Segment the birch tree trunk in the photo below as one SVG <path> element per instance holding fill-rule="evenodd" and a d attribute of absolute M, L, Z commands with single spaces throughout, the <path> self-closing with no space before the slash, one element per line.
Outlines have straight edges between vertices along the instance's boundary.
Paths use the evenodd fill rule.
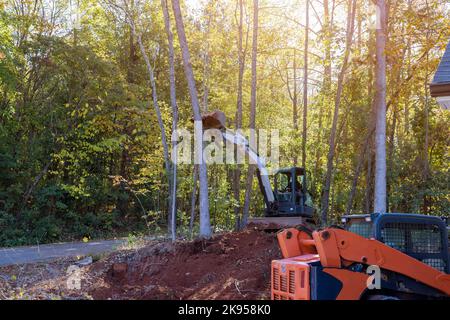
<path fill-rule="evenodd" d="M 373 203 L 372 199 L 373 193 L 372 194 L 373 182 L 373 139 L 371 138 L 366 158 L 367 164 L 366 182 L 366 186 L 364 204 L 364 209 L 366 213 L 372 212 L 371 208 L 371 204 Z"/>
<path fill-rule="evenodd" d="M 258 37 L 258 15 L 259 5 L 258 0 L 253 0 L 253 28 L 252 51 L 251 81 L 251 99 L 250 122 L 251 135 L 253 134 L 256 127 L 256 115 L 257 93 L 257 59 Z M 256 169 L 254 164 L 249 164 L 249 168 L 246 181 L 246 188 L 242 221 L 241 228 L 247 224 L 249 212 L 250 201 L 253 184 L 253 180 L 255 169 Z M 254 135 L 250 137 L 250 141 L 255 141 L 256 137 Z"/>
<path fill-rule="evenodd" d="M 195 147 L 197 151 L 197 162 L 199 162 L 199 185 L 200 199 L 199 203 L 200 219 L 200 238 L 211 238 L 211 230 L 209 210 L 208 185 L 207 167 L 204 161 L 202 152 L 203 148 L 203 129 L 200 108 L 193 71 L 191 63 L 191 59 L 184 27 L 179 0 L 172 0 L 172 6 L 176 23 L 178 37 L 182 53 L 184 69 L 188 85 L 195 122 Z"/>
<path fill-rule="evenodd" d="M 201 108 L 202 113 L 206 113 L 208 109 L 209 87 L 210 65 L 210 56 L 209 49 L 210 51 L 209 40 L 209 33 L 211 21 L 211 15 L 210 15 L 207 22 L 205 38 L 206 46 L 204 53 L 204 58 L 203 63 L 204 67 L 203 72 L 203 94 Z M 194 165 L 194 169 L 192 178 L 193 180 L 193 187 L 191 195 L 191 208 L 189 230 L 191 239 L 193 236 L 193 229 L 195 220 L 196 210 L 197 193 L 198 171 L 198 165 Z"/>
<path fill-rule="evenodd" d="M 338 81 L 337 91 L 335 99 L 335 105 L 332 126 L 329 143 L 329 150 L 327 158 L 327 169 L 325 178 L 321 203 L 321 215 L 322 225 L 326 225 L 327 223 L 330 189 L 333 170 L 333 161 L 335 152 L 336 136 L 338 122 L 339 110 L 341 102 L 341 97 L 343 90 L 345 74 L 347 69 L 351 48 L 354 29 L 354 21 L 356 9 L 356 0 L 348 0 L 347 32 L 346 30 L 346 46 L 343 63 L 339 74 Z"/>
<path fill-rule="evenodd" d="M 386 5 L 385 0 L 378 0 L 377 5 L 378 9 L 376 37 L 376 95 L 375 99 L 376 113 L 375 153 L 375 179 L 374 202 L 374 211 L 378 213 L 386 213 L 386 54 L 385 50 L 386 44 Z"/>
<path fill-rule="evenodd" d="M 171 28 L 169 11 L 168 8 L 167 0 L 161 0 L 161 5 L 163 13 L 166 33 L 167 34 L 169 54 L 169 71 L 170 93 L 170 100 L 172 112 L 172 133 L 177 130 L 178 118 L 178 109 L 176 97 L 175 68 L 174 54 L 173 35 Z M 170 197 L 171 203 L 170 208 L 171 212 L 169 216 L 169 229 L 173 242 L 176 238 L 176 221 L 177 205 L 176 201 L 177 197 L 177 160 L 176 162 L 177 149 L 176 140 L 172 140 L 172 154 L 175 155 L 172 165 L 172 171 L 171 173 L 172 177 L 171 192 Z"/>
<path fill-rule="evenodd" d="M 193 179 L 193 187 L 191 195 L 191 208 L 190 219 L 189 230 L 191 238 L 193 237 L 193 230 L 195 219 L 197 196 L 197 191 L 198 171 L 198 166 L 194 164 Z"/>

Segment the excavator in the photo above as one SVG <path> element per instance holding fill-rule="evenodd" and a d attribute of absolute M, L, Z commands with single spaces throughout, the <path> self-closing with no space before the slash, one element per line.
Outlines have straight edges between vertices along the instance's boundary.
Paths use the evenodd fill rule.
<path fill-rule="evenodd" d="M 274 187 L 272 188 L 264 160 L 250 146 L 247 140 L 241 135 L 225 128 L 225 115 L 219 110 L 202 116 L 203 129 L 213 128 L 220 130 L 224 139 L 234 144 L 257 164 L 257 176 L 265 204 L 265 218 L 253 218 L 250 222 L 261 224 L 275 224 L 278 228 L 277 238 L 283 259 L 271 261 L 271 297 L 275 300 L 404 300 L 427 299 L 450 299 L 450 271 L 448 218 L 413 214 L 368 214 L 343 216 L 341 226 L 334 226 L 317 230 L 313 219 L 314 209 L 307 189 L 306 172 L 305 168 L 292 167 L 278 170 L 274 177 Z"/>
<path fill-rule="evenodd" d="M 250 145 L 247 139 L 238 132 L 233 132 L 225 127 L 226 117 L 222 111 L 216 110 L 216 111 L 202 115 L 203 130 L 212 129 L 220 130 L 224 141 L 232 144 L 237 147 L 238 151 L 246 154 L 253 163 L 256 164 L 256 174 L 265 205 L 264 217 L 258 218 L 250 218 L 247 223 L 263 226 L 266 231 L 272 228 L 276 230 L 283 227 L 302 225 L 315 225 L 313 217 L 315 210 L 313 206 L 311 197 L 307 189 L 307 173 L 305 168 L 295 167 L 285 168 L 277 170 L 274 175 L 274 187 L 272 187 L 265 161 Z"/>

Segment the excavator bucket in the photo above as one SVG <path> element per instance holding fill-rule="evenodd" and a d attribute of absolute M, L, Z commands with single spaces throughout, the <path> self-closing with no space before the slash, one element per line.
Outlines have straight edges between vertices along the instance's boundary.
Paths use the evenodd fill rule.
<path fill-rule="evenodd" d="M 204 114 L 202 116 L 203 129 L 205 130 L 210 129 L 218 129 L 220 130 L 225 128 L 226 117 L 224 113 L 221 111 L 217 110 L 215 111 L 210 113 Z"/>

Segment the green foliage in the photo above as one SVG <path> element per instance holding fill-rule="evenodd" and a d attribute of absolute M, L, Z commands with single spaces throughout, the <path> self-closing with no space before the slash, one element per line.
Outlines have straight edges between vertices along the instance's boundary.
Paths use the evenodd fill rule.
<path fill-rule="evenodd" d="M 129 26 L 113 17 L 98 1 L 86 0 L 78 1 L 83 13 L 76 24 L 67 19 L 68 1 L 56 0 L 58 15 L 51 22 L 40 2 L 20 1 L 7 1 L 0 12 L 0 246 L 5 246 L 123 235 L 148 232 L 158 234 L 166 231 L 168 192 L 167 178 L 163 164 L 161 136 L 156 117 L 151 106 L 151 92 L 144 62 Z M 390 15 L 388 55 L 388 137 L 388 148 L 392 147 L 388 161 L 389 207 L 391 211 L 449 215 L 448 124 L 450 119 L 429 96 L 426 87 L 437 64 L 449 36 L 449 13 L 439 0 L 431 0 L 428 15 L 420 5 L 409 8 L 397 1 Z M 281 130 L 280 166 L 291 166 L 295 158 L 301 163 L 301 130 L 293 130 L 292 103 L 287 88 L 293 89 L 293 53 L 296 57 L 298 80 L 302 71 L 304 30 L 291 20 L 279 18 L 287 13 L 286 7 L 260 11 L 258 62 L 258 97 L 256 121 L 258 128 Z M 236 111 L 237 58 L 235 2 L 210 0 L 204 10 L 185 20 L 193 66 L 201 98 L 207 93 L 208 109 L 222 109 L 228 117 L 227 126 L 233 128 Z M 356 40 L 344 86 L 330 202 L 330 216 L 336 219 L 345 212 L 355 171 L 368 129 L 373 95 L 373 35 L 367 25 L 367 15 L 361 14 L 362 29 Z M 318 209 L 324 175 L 336 85 L 334 76 L 340 68 L 345 31 L 342 19 L 335 19 L 331 38 L 320 28 L 311 34 L 310 63 L 311 77 L 308 117 L 307 168 L 310 173 L 310 192 Z M 171 120 L 167 41 L 159 2 L 145 2 L 145 13 L 137 26 L 154 65 L 159 102 L 166 131 L 170 134 Z M 231 230 L 235 224 L 234 209 L 238 204 L 232 195 L 231 166 L 209 166 L 210 216 L 215 231 Z M 178 169 L 178 223 L 180 235 L 189 237 L 193 165 L 181 165 Z M 192 128 L 190 100 L 177 41 L 175 41 L 176 85 L 181 127 Z M 373 181 L 369 168 L 374 155 L 369 152 L 365 156 L 352 208 L 354 213 L 366 211 L 366 189 L 372 187 Z M 249 66 L 251 50 L 247 47 L 244 78 L 243 123 L 248 126 L 251 76 Z M 332 84 L 329 89 L 324 87 L 322 71 L 326 63 L 321 56 L 326 46 L 331 45 Z M 256 179 L 253 184 L 251 215 L 262 215 L 264 210 Z M 251 26 L 251 2 L 247 2 L 245 21 Z M 245 173 L 241 180 L 241 205 L 244 198 Z M 209 54 L 209 73 L 205 65 L 205 55 Z M 198 227 L 198 213 L 194 222 L 194 235 Z M 19 14 L 18 5 L 23 5 L 24 14 Z M 360 13 L 369 5 L 362 2 Z M 293 12 L 302 7 L 294 3 Z M 434 32 L 428 33 L 431 21 Z M 299 116 L 303 108 L 299 102 Z"/>

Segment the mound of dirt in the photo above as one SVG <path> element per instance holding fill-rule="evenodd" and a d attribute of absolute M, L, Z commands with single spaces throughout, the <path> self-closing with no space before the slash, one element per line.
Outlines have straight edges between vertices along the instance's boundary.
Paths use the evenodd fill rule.
<path fill-rule="evenodd" d="M 281 258 L 275 235 L 253 228 L 249 228 L 241 232 L 216 235 L 212 239 L 173 243 L 165 241 L 152 241 L 140 244 L 139 248 L 119 250 L 89 265 L 79 266 L 79 259 L 64 259 L 51 262 L 0 267 L 0 299 L 214 299 L 270 299 L 270 268 L 271 260 Z M 77 264 L 76 273 L 68 272 Z M 78 281 L 79 287 L 74 286 Z"/>
<path fill-rule="evenodd" d="M 209 240 L 174 243 L 161 242 L 120 257 L 116 256 L 93 264 L 88 272 L 99 280 L 89 279 L 88 293 L 95 299 L 266 299 L 270 298 L 270 266 L 271 260 L 280 258 L 281 254 L 278 248 L 275 235 L 254 229 L 240 232 L 218 235 Z"/>

